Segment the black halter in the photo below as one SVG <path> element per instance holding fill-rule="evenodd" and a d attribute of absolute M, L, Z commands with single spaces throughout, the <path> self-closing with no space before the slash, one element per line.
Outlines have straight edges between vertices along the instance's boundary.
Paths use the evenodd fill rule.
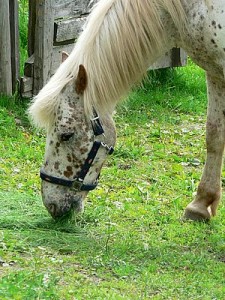
<path fill-rule="evenodd" d="M 111 146 L 109 146 L 103 142 L 99 141 L 94 141 L 93 145 L 77 177 L 76 177 L 72 180 L 55 177 L 47 174 L 42 170 L 40 172 L 40 176 L 42 180 L 55 184 L 60 185 L 71 188 L 75 188 L 80 191 L 89 191 L 93 190 L 97 187 L 98 183 L 98 177 L 93 184 L 85 184 L 83 183 L 85 178 L 88 173 L 97 154 L 99 149 L 101 147 L 105 148 L 108 154 L 111 155 L 115 149 Z M 104 135 L 104 130 L 97 114 L 95 118 L 91 120 L 94 136 Z"/>

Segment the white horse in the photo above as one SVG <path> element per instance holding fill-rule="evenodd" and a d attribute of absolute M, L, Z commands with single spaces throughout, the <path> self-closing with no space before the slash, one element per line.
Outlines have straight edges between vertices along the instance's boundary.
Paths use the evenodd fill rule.
<path fill-rule="evenodd" d="M 207 136 L 207 157 L 203 173 L 198 188 L 196 198 L 187 207 L 185 211 L 185 217 L 196 220 L 206 220 L 215 215 L 221 196 L 221 172 L 225 139 L 225 0 L 104 0 L 100 0 L 92 12 L 84 30 L 77 42 L 70 56 L 65 60 L 51 79 L 35 98 L 29 111 L 36 125 L 47 128 L 47 138 L 45 160 L 41 173 L 43 202 L 50 213 L 54 218 L 62 216 L 72 210 L 82 211 L 84 199 L 88 192 L 96 187 L 100 171 L 107 154 L 112 153 L 116 138 L 115 128 L 112 118 L 112 114 L 118 101 L 126 95 L 132 86 L 143 77 L 148 66 L 152 64 L 167 51 L 174 47 L 182 47 L 194 61 L 207 72 L 208 99 Z"/>

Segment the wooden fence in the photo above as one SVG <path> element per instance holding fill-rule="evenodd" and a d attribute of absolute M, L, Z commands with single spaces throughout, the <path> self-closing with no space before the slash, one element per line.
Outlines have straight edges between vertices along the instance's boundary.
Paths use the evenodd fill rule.
<path fill-rule="evenodd" d="M 80 32 L 88 14 L 96 1 L 86 0 L 29 0 L 29 7 L 28 49 L 29 57 L 24 66 L 24 75 L 20 81 L 20 92 L 25 97 L 31 97 L 36 94 L 54 73 L 61 62 L 61 52 L 65 51 L 69 53 L 72 51 L 75 41 Z M 16 89 L 16 85 L 19 74 L 18 23 L 18 0 L 0 0 L 0 93 L 10 94 Z M 164 57 L 150 68 L 156 68 L 180 66 L 186 64 L 186 55 L 181 49 L 174 49 L 169 52 Z"/>
<path fill-rule="evenodd" d="M 16 91 L 19 77 L 19 42 L 18 31 L 18 0 L 0 0 L 0 94 L 11 95 Z"/>
<path fill-rule="evenodd" d="M 23 96 L 29 97 L 38 92 L 41 88 L 55 72 L 61 62 L 61 52 L 64 51 L 70 53 L 74 47 L 74 43 L 91 8 L 90 0 L 38 0 L 34 1 L 30 1 L 29 8 L 29 17 L 28 52 L 30 56 L 25 64 L 24 72 L 24 76 L 21 81 L 21 91 Z"/>

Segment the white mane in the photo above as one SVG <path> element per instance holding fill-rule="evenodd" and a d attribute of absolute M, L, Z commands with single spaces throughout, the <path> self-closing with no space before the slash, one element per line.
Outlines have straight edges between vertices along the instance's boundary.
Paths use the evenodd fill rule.
<path fill-rule="evenodd" d="M 139 80 L 145 73 L 148 66 L 152 63 L 151 56 L 162 49 L 164 40 L 163 37 L 163 25 L 161 22 L 161 15 L 162 9 L 170 14 L 176 27 L 180 29 L 184 26 L 185 15 L 181 0 L 159 0 L 155 1 L 143 0 L 100 0 L 95 7 L 89 17 L 85 28 L 68 59 L 61 65 L 54 75 L 34 99 L 29 111 L 35 123 L 42 127 L 46 127 L 53 121 L 54 113 L 59 102 L 62 97 L 57 97 L 65 85 L 76 78 L 79 65 L 83 64 L 86 69 L 88 77 L 88 85 L 84 93 L 84 103 L 86 114 L 91 116 L 93 108 L 102 116 L 113 111 L 116 104 L 128 91 L 133 84 Z"/>

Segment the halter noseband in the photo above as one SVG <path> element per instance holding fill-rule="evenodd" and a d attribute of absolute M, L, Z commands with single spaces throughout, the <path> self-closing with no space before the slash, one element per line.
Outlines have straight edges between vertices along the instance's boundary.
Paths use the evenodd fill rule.
<path fill-rule="evenodd" d="M 83 183 L 85 178 L 88 173 L 97 154 L 100 148 L 101 147 L 105 148 L 107 152 L 107 154 L 111 155 L 115 149 L 111 146 L 109 146 L 103 142 L 99 141 L 94 141 L 93 145 L 77 177 L 76 177 L 72 180 L 60 178 L 46 174 L 42 169 L 40 172 L 40 178 L 45 181 L 54 184 L 60 185 L 71 188 L 75 188 L 80 191 L 89 191 L 93 190 L 97 187 L 98 183 L 98 181 L 99 175 L 98 177 L 93 184 L 85 184 Z M 91 120 L 93 130 L 94 134 L 95 137 L 104 134 L 104 130 L 100 121 L 99 117 L 95 112 L 95 118 Z"/>

